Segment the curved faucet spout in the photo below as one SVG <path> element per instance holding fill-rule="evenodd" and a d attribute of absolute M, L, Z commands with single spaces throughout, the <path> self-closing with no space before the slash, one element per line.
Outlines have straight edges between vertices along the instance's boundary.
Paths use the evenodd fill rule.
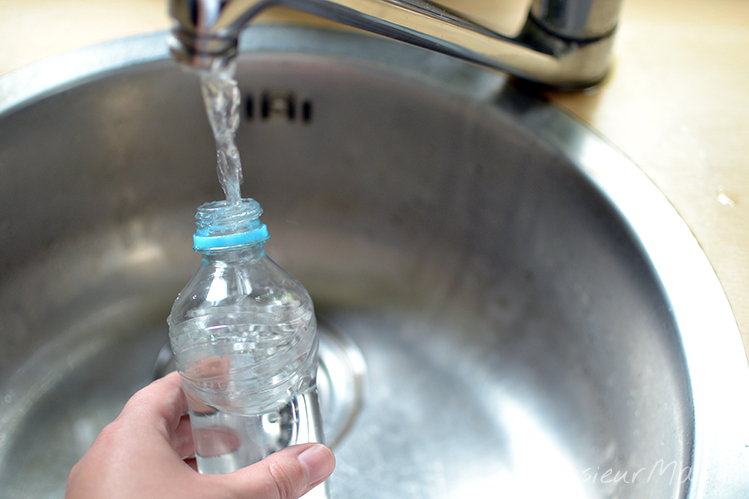
<path fill-rule="evenodd" d="M 260 12 L 271 5 L 281 5 L 323 17 L 334 21 L 510 73 L 521 78 L 551 86 L 572 88 L 589 86 L 600 81 L 607 73 L 621 0 L 534 0 L 525 25 L 517 37 L 505 36 L 461 15 L 426 0 L 170 0 L 170 13 L 175 21 L 170 42 L 172 55 L 179 61 L 200 68 L 220 67 L 227 64 L 236 56 L 240 31 Z"/>

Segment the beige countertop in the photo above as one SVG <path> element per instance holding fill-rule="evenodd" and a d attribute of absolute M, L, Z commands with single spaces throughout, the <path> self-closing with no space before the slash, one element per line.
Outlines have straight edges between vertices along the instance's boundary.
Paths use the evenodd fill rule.
<path fill-rule="evenodd" d="M 632 159 L 652 179 L 686 220 L 715 268 L 733 308 L 746 348 L 749 352 L 749 254 L 744 249 L 749 241 L 749 81 L 749 2 L 744 0 L 625 0 L 615 48 L 613 70 L 605 82 L 594 89 L 577 93 L 547 93 L 551 100 L 594 127 Z M 103 41 L 169 28 L 170 24 L 166 10 L 166 0 L 0 0 L 0 75 L 48 56 Z M 456 9 L 493 12 L 497 29 L 511 29 L 520 21 L 523 9 L 515 0 L 453 0 L 442 2 Z M 277 10 L 264 15 L 266 22 L 287 21 L 310 22 L 309 18 Z"/>

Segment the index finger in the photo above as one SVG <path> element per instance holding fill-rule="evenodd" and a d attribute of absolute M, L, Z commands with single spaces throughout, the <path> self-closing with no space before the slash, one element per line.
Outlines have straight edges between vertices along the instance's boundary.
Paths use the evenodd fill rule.
<path fill-rule="evenodd" d="M 176 372 L 172 372 L 162 378 L 158 379 L 136 393 L 126 404 L 120 416 L 130 424 L 146 429 L 157 427 L 163 433 L 164 438 L 168 441 L 180 422 L 182 415 L 188 411 L 188 404 L 181 384 L 180 375 Z"/>

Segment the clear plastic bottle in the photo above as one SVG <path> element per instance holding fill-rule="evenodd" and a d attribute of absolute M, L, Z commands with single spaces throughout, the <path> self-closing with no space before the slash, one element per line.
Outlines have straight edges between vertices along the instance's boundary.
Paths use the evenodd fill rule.
<path fill-rule="evenodd" d="M 318 361 L 318 339 L 313 304 L 305 288 L 265 255 L 264 244 L 269 238 L 266 226 L 259 221 L 261 206 L 253 199 L 243 199 L 238 203 L 223 201 L 205 204 L 198 208 L 194 250 L 202 253 L 202 264 L 195 275 L 176 299 L 169 317 L 170 341 L 188 400 L 198 468 L 201 473 L 228 473 L 254 463 L 276 451 L 293 444 L 324 441 L 316 385 Z M 316 495 L 327 498 L 325 485 Z"/>

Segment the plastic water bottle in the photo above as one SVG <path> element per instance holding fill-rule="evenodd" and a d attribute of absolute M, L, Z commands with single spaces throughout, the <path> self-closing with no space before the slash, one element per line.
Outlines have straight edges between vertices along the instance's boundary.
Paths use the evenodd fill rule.
<path fill-rule="evenodd" d="M 217 474 L 231 472 L 254 463 L 276 451 L 293 444 L 324 441 L 316 386 L 318 339 L 313 304 L 305 288 L 294 278 L 265 255 L 264 244 L 269 238 L 266 226 L 259 221 L 261 206 L 253 199 L 243 199 L 238 203 L 223 201 L 201 205 L 196 214 L 197 228 L 194 238 L 194 250 L 202 254 L 202 264 L 195 275 L 176 299 L 168 319 L 171 345 L 187 396 L 198 468 L 201 473 Z M 315 491 L 317 497 L 328 497 L 325 483 Z"/>

